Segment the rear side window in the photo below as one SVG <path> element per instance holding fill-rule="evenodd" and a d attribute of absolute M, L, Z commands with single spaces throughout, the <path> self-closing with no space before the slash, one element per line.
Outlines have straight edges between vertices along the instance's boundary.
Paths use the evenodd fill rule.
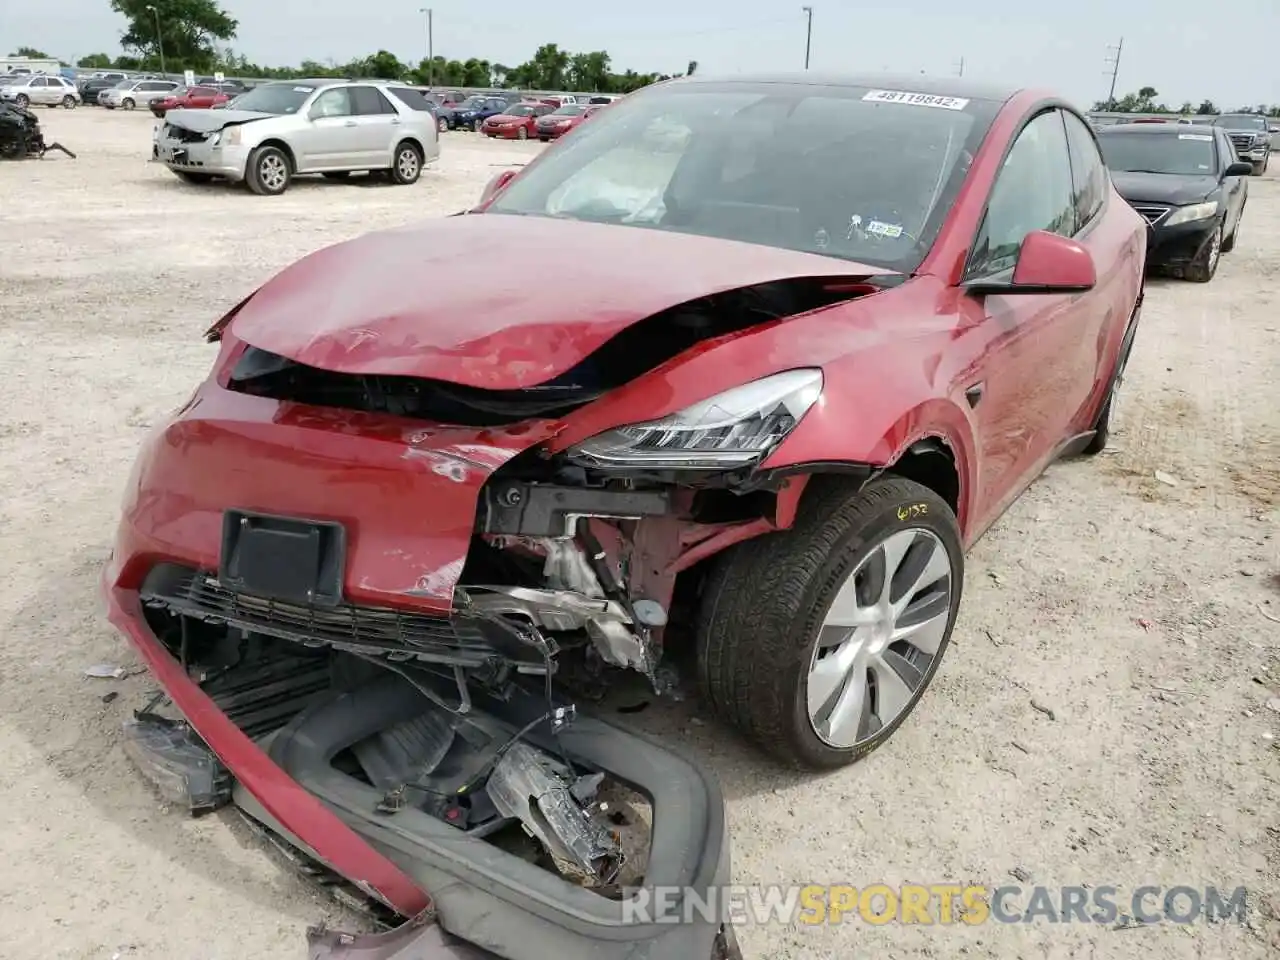
<path fill-rule="evenodd" d="M 358 115 L 378 115 L 395 113 L 394 107 L 380 91 L 373 87 L 357 86 L 350 89 L 352 108 L 352 113 Z"/>
<path fill-rule="evenodd" d="M 411 109 L 417 111 L 434 112 L 434 105 L 420 92 L 411 88 L 403 87 L 392 87 L 388 90 L 396 99 Z"/>
<path fill-rule="evenodd" d="M 1108 178 L 1105 165 L 1093 136 L 1085 124 L 1072 114 L 1064 111 L 1062 115 L 1065 123 L 1070 152 L 1076 203 L 1077 229 L 1081 229 L 1092 221 L 1102 207 L 1107 192 Z"/>

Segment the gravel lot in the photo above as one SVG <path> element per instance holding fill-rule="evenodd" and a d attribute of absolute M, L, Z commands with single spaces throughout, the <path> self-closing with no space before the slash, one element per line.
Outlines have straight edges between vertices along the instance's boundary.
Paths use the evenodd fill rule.
<path fill-rule="evenodd" d="M 810 929 L 754 928 L 741 931 L 747 957 L 1265 958 L 1280 950 L 1279 623 L 1280 562 L 1280 179 L 1253 179 L 1239 243 L 1210 285 L 1153 280 L 1109 455 L 1053 467 L 974 550 L 957 637 L 932 692 L 891 744 L 854 769 L 816 780 L 778 773 L 686 701 L 637 715 L 646 726 L 680 732 L 720 776 L 731 803 L 737 883 L 1012 883 L 1015 868 L 1042 884 L 1248 886 L 1250 922 L 1131 930 L 1052 924 L 938 928 L 850 923 Z M 118 682 L 83 679 L 87 665 L 135 660 L 101 616 L 97 587 L 125 477 L 144 430 L 185 398 L 214 356 L 199 336 L 207 324 L 283 265 L 324 244 L 464 207 L 494 172 L 540 149 L 448 134 L 440 163 L 413 188 L 301 181 L 285 197 L 266 200 L 232 188 L 191 188 L 149 162 L 151 117 L 89 110 L 39 112 L 47 133 L 80 155 L 0 165 L 0 490 L 0 622 L 0 805 L 6 826 L 0 834 L 0 954 L 9 960 L 130 957 L 187 960 L 301 957 L 303 927 L 318 921 L 353 922 L 267 855 L 229 814 L 192 821 L 163 809 L 121 753 L 118 726 L 151 687 L 144 674 Z"/>

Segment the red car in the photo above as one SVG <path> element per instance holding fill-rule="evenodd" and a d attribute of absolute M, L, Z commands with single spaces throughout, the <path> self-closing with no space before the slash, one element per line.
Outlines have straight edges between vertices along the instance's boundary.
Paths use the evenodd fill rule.
<path fill-rule="evenodd" d="M 545 142 L 559 137 L 578 126 L 602 109 L 604 105 L 565 104 L 552 112 L 536 119 L 535 131 L 538 139 Z"/>
<path fill-rule="evenodd" d="M 480 129 L 485 134 L 491 138 L 526 139 L 536 134 L 538 118 L 550 113 L 557 108 L 547 103 L 525 101 L 511 105 L 503 113 L 491 116 L 484 121 Z"/>
<path fill-rule="evenodd" d="M 467 214 L 365 236 L 311 253 L 252 292 L 208 331 L 218 350 L 207 377 L 141 448 L 103 582 L 111 620 L 135 646 L 190 727 L 139 719 L 125 740 L 136 759 L 192 807 L 233 801 L 253 822 L 403 917 L 424 909 L 433 895 L 448 930 L 502 957 L 705 957 L 728 933 L 715 925 L 647 923 L 591 890 L 618 880 L 616 835 L 596 821 L 595 790 L 617 780 L 654 799 L 647 884 L 719 884 L 728 865 L 720 797 L 700 768 L 664 746 L 574 711 L 572 697 L 598 697 L 625 671 L 637 671 L 657 694 L 673 689 L 672 655 L 688 651 L 706 704 L 787 764 L 823 770 L 857 761 L 892 737 L 919 701 L 945 654 L 961 602 L 966 550 L 1056 458 L 1101 451 L 1142 306 L 1146 223 L 1114 192 L 1089 126 L 1065 98 L 956 80 L 813 79 L 679 79 L 635 92 L 515 173 L 501 173 Z M 538 867 L 485 838 L 522 824 L 555 868 Z M 574 263 L 572 279 L 549 292 L 491 263 L 514 260 L 553 271 Z"/>
<path fill-rule="evenodd" d="M 151 112 L 158 117 L 163 117 L 169 110 L 180 109 L 207 109 L 226 103 L 230 98 L 226 93 L 210 87 L 193 86 L 171 96 L 155 100 L 150 103 Z"/>

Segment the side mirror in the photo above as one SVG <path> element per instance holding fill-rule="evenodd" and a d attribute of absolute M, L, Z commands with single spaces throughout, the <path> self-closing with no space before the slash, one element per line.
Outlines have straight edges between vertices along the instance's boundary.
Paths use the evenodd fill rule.
<path fill-rule="evenodd" d="M 482 209 L 494 200 L 497 196 L 516 175 L 516 170 L 509 169 L 500 172 L 490 179 L 483 191 L 480 200 L 475 209 Z"/>
<path fill-rule="evenodd" d="M 1280 125 L 1270 125 L 1268 128 L 1268 132 L 1272 134 L 1280 134 Z"/>
<path fill-rule="evenodd" d="M 1234 161 L 1227 166 L 1223 177 L 1248 176 L 1252 174 L 1252 163 L 1245 161 Z"/>
<path fill-rule="evenodd" d="M 1077 241 L 1046 231 L 1032 231 L 1024 238 L 1010 281 L 977 280 L 964 284 L 966 291 L 976 294 L 1022 294 L 1079 293 L 1092 289 L 1097 283 L 1096 267 L 1088 250 Z"/>

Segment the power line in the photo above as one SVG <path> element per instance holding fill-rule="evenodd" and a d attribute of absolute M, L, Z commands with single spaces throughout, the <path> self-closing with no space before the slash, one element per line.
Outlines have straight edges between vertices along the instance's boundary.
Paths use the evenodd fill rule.
<path fill-rule="evenodd" d="M 1115 89 L 1120 66 L 1123 46 L 1123 36 L 1117 45 L 1108 47 L 1108 56 L 1103 62 L 1111 65 L 1109 93 L 1106 102 L 1108 109 L 1115 105 Z"/>

